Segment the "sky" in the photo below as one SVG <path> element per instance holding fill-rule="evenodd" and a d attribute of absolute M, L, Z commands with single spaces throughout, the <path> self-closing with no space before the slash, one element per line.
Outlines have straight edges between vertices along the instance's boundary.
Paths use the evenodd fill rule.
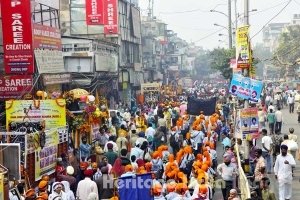
<path fill-rule="evenodd" d="M 228 18 L 220 13 L 209 12 L 213 9 L 228 14 L 228 0 L 154 0 L 154 15 L 163 21 L 168 25 L 168 29 L 173 30 L 182 38 L 188 42 L 194 42 L 199 46 L 201 46 L 206 49 L 212 49 L 218 47 L 228 47 L 228 32 L 225 28 L 214 26 L 214 24 L 217 24 L 228 27 Z M 252 44 L 262 42 L 262 32 L 259 31 L 271 21 L 270 23 L 279 22 L 291 22 L 294 14 L 300 14 L 300 0 L 250 0 L 250 10 L 257 9 L 257 11 L 251 12 L 249 17 L 250 21 L 250 35 L 252 37 Z M 237 0 L 237 9 L 238 23 L 242 25 L 243 21 L 244 11 L 243 0 Z M 147 15 L 148 0 L 140 0 L 139 4 L 140 4 L 142 15 Z M 235 11 L 234 0 L 232 0 L 232 21 L 235 22 Z M 220 37 L 219 34 L 223 34 Z"/>

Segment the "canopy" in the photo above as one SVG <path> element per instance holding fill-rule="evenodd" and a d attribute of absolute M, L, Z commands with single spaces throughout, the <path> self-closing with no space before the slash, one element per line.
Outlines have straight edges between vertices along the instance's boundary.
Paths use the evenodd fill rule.
<path fill-rule="evenodd" d="M 78 89 L 74 89 L 70 91 L 69 90 L 69 94 L 73 94 L 73 97 L 76 99 L 81 98 L 79 97 L 89 95 L 89 91 L 88 93 L 87 91 L 83 89 L 77 88 Z"/>

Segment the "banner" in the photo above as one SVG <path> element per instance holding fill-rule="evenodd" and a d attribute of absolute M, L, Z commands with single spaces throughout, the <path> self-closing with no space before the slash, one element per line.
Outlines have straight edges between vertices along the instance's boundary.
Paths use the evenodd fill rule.
<path fill-rule="evenodd" d="M 200 112 L 203 111 L 206 116 L 211 115 L 215 113 L 216 104 L 217 98 L 213 97 L 215 98 L 208 99 L 202 100 L 204 99 L 199 99 L 188 97 L 188 99 L 187 110 L 188 114 L 193 115 L 200 115 Z"/>
<path fill-rule="evenodd" d="M 87 25 L 103 25 L 103 0 L 86 0 L 86 21 Z"/>
<path fill-rule="evenodd" d="M 32 91 L 33 83 L 33 79 L 32 75 L 13 75 L 11 76 L 0 76 L 0 100 L 13 99 L 19 99 L 26 94 L 30 93 Z"/>
<path fill-rule="evenodd" d="M 4 60 L 4 65 L 6 74 L 13 74 L 17 73 L 28 74 L 33 74 L 34 72 L 33 50 L 32 45 L 31 7 L 31 0 L 24 0 L 20 1 L 10 0 L 1 1 L 2 24 L 3 36 Z"/>
<path fill-rule="evenodd" d="M 249 26 L 238 27 L 236 34 L 236 57 L 237 61 L 236 62 L 237 68 L 249 68 L 250 66 L 250 58 L 251 58 L 250 54 L 251 48 L 250 50 L 249 35 Z"/>
<path fill-rule="evenodd" d="M 245 77 L 239 74 L 233 74 L 229 91 L 232 95 L 239 97 L 246 100 L 250 100 L 256 102 L 258 102 L 260 98 L 263 87 L 263 82 L 261 81 L 255 80 L 248 77 Z"/>
<path fill-rule="evenodd" d="M 36 49 L 51 49 L 60 50 L 60 52 L 62 48 L 61 41 L 61 34 L 60 29 L 52 27 L 42 25 L 38 24 L 33 24 L 33 48 Z"/>
<path fill-rule="evenodd" d="M 12 100 L 6 101 L 6 124 L 7 128 L 10 122 L 29 121 L 40 121 L 44 120 L 46 125 L 46 129 L 61 127 L 66 125 L 66 109 L 65 107 L 66 103 L 64 99 L 58 99 L 56 100 Z"/>
<path fill-rule="evenodd" d="M 39 180 L 41 176 L 47 173 L 53 173 L 55 169 L 57 161 L 58 148 L 59 140 L 57 129 L 53 129 L 45 132 L 46 136 L 46 141 L 45 145 L 42 150 L 39 146 L 35 151 L 35 181 Z"/>
<path fill-rule="evenodd" d="M 245 109 L 242 109 L 240 113 L 240 125 L 243 136 L 244 136 L 248 134 L 252 134 L 257 135 L 259 131 L 258 111 L 258 108 L 249 108 Z M 252 137 L 251 135 L 251 139 L 253 139 Z"/>
<path fill-rule="evenodd" d="M 34 52 L 36 63 L 38 68 L 39 74 L 50 73 L 48 74 L 59 73 L 63 73 L 65 72 L 64 63 L 62 52 L 63 51 L 53 50 L 45 50 L 36 49 Z"/>
<path fill-rule="evenodd" d="M 104 13 L 103 11 L 104 17 L 104 34 L 109 35 L 119 34 L 118 33 L 118 1 L 116 0 L 104 0 Z"/>

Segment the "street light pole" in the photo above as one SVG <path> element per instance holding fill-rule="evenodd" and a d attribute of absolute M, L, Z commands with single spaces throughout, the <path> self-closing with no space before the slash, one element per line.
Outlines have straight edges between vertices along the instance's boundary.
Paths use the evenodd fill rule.
<path fill-rule="evenodd" d="M 232 25 L 231 10 L 231 0 L 228 0 L 228 28 L 229 44 L 229 49 L 232 49 Z"/>

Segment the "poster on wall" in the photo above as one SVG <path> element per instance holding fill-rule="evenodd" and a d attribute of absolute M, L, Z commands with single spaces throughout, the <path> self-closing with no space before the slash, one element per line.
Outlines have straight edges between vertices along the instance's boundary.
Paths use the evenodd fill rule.
<path fill-rule="evenodd" d="M 45 120 L 46 129 L 48 129 L 66 126 L 66 109 L 65 107 L 66 103 L 64 99 L 58 99 L 54 100 L 12 100 L 6 101 L 6 121 L 7 129 L 10 122 L 31 121 L 40 121 Z"/>
<path fill-rule="evenodd" d="M 103 9 L 104 18 L 104 34 L 107 35 L 113 35 L 118 34 L 118 0 L 104 0 L 104 6 L 103 4 L 104 10 Z"/>
<path fill-rule="evenodd" d="M 258 102 L 260 98 L 263 86 L 263 82 L 258 80 L 252 79 L 248 77 L 244 77 L 243 75 L 237 74 L 233 74 L 229 91 L 232 95 L 239 97 L 243 99 L 248 100 L 255 102 Z"/>
<path fill-rule="evenodd" d="M 96 141 L 97 137 L 98 133 L 99 135 L 100 124 L 92 124 L 91 129 L 91 139 L 92 141 Z"/>
<path fill-rule="evenodd" d="M 14 1 L 10 0 L 1 1 L 2 25 L 2 29 L 5 30 L 5 34 L 3 34 L 4 63 L 5 73 L 8 74 L 34 74 L 34 69 L 33 50 L 32 45 L 33 41 L 32 36 L 32 30 L 31 7 L 31 0 Z"/>

